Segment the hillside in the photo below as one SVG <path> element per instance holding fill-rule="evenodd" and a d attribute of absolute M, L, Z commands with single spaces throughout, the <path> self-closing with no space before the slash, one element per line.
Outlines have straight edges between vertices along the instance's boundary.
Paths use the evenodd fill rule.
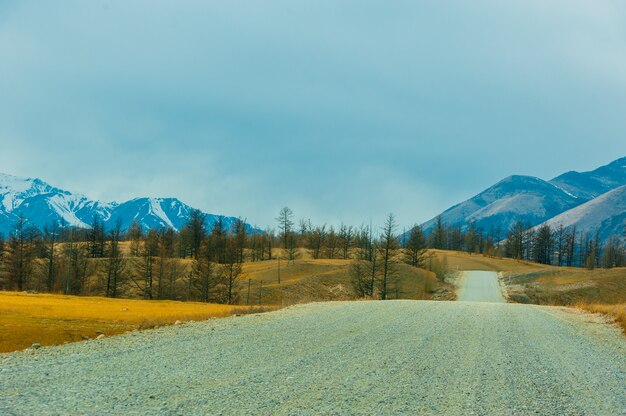
<path fill-rule="evenodd" d="M 555 229 L 561 226 L 567 229 L 575 227 L 577 231 L 594 235 L 599 232 L 600 241 L 606 241 L 610 236 L 621 237 L 625 235 L 626 231 L 626 185 L 625 185 L 604 194 L 594 199 L 574 208 L 552 218 L 544 223 Z"/>
<path fill-rule="evenodd" d="M 536 225 L 550 218 L 583 202 L 548 182 L 535 177 L 514 175 L 504 179 L 488 189 L 465 201 L 448 209 L 441 214 L 441 218 L 446 225 L 455 227 L 459 226 L 464 229 L 472 222 L 486 231 L 499 226 L 504 233 L 515 221 L 523 221 L 531 225 Z M 427 233 L 435 226 L 436 217 L 422 225 Z"/>
<path fill-rule="evenodd" d="M 556 177 L 549 182 L 563 189 L 578 198 L 589 200 L 597 197 L 611 190 L 621 186 L 626 185 L 626 157 L 622 157 L 606 165 L 589 172 L 581 172 L 571 171 Z"/>

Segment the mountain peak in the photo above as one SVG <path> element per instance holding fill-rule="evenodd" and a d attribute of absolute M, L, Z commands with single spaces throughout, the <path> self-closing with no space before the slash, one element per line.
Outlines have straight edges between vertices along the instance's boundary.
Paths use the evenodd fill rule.
<path fill-rule="evenodd" d="M 83 195 L 75 194 L 56 188 L 37 178 L 22 178 L 7 174 L 0 173 L 0 233 L 7 234 L 21 214 L 31 225 L 41 228 L 52 223 L 65 224 L 84 228 L 89 227 L 95 217 L 99 218 L 107 229 L 114 228 L 117 221 L 122 221 L 122 229 L 128 229 L 133 221 L 138 221 L 144 230 L 167 227 L 179 230 L 186 224 L 193 209 L 176 198 L 139 197 L 120 204 L 103 202 L 92 200 Z M 206 226 L 210 229 L 217 219 L 218 215 L 206 214 Z M 235 221 L 235 217 L 225 217 L 226 228 Z M 255 231 L 248 227 L 249 232 Z"/>
<path fill-rule="evenodd" d="M 626 169 L 626 156 L 624 156 L 612 162 L 605 166 L 613 166 L 617 167 L 624 168 Z"/>
<path fill-rule="evenodd" d="M 605 193 L 612 189 L 626 184 L 626 157 L 621 157 L 611 162 L 592 171 L 584 172 L 570 171 L 555 178 L 549 182 L 579 198 L 589 200 Z"/>

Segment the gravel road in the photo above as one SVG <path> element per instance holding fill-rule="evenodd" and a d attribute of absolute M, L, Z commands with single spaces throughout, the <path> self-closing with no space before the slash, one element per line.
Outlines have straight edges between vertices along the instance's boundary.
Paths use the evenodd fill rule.
<path fill-rule="evenodd" d="M 505 303 L 499 284 L 496 273 L 492 272 L 478 271 L 464 271 L 461 275 L 457 284 L 459 288 L 457 292 L 457 301 L 484 302 Z"/>
<path fill-rule="evenodd" d="M 180 325 L 63 346 L 9 354 L 0 357 L 0 414 L 166 414 L 295 414 L 438 414 L 459 415 L 482 414 L 626 415 L 626 339 L 616 327 L 604 324 L 600 317 L 559 308 L 483 302 L 388 301 L 384 302 L 338 302 L 301 305 L 275 312 Z M 486 277 L 471 273 L 464 277 L 464 285 Z"/>

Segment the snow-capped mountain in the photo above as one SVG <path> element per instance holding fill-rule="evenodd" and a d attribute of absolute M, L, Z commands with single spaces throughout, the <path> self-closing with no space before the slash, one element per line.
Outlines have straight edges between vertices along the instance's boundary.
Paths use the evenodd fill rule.
<path fill-rule="evenodd" d="M 472 222 L 487 231 L 494 227 L 500 227 L 502 232 L 506 232 L 514 222 L 521 220 L 530 225 L 536 225 L 564 211 L 574 207 L 583 202 L 561 189 L 544 180 L 535 177 L 514 175 L 506 178 L 470 199 L 454 206 L 445 211 L 441 215 L 442 221 L 449 226 L 460 226 L 464 229 Z M 429 233 L 436 221 L 436 217 L 422 225 L 425 231 Z"/>
<path fill-rule="evenodd" d="M 174 198 L 138 198 L 119 204 L 114 202 L 110 203 L 91 200 L 81 194 L 73 194 L 50 185 L 39 179 L 21 178 L 0 173 L 0 233 L 7 235 L 21 214 L 30 224 L 40 228 L 54 223 L 86 228 L 90 227 L 95 216 L 104 223 L 107 229 L 113 228 L 118 220 L 122 220 L 122 229 L 126 229 L 136 220 L 144 230 L 167 227 L 180 230 L 188 220 L 193 208 Z M 207 213 L 206 218 L 206 227 L 210 230 L 220 216 Z M 222 217 L 227 229 L 230 228 L 237 218 L 231 217 Z M 247 230 L 252 232 L 252 226 Z"/>
<path fill-rule="evenodd" d="M 605 241 L 611 236 L 620 237 L 624 237 L 626 233 L 626 185 L 610 191 L 594 199 L 558 215 L 545 222 L 554 229 L 562 226 L 566 229 L 571 229 L 574 225 L 577 231 L 594 235 L 599 232 L 600 241 Z"/>
<path fill-rule="evenodd" d="M 444 223 L 449 226 L 459 226 L 464 229 L 472 222 L 487 231 L 493 228 L 499 228 L 503 234 L 518 220 L 532 226 L 540 224 L 560 214 L 587 202 L 611 190 L 626 184 L 626 156 L 590 172 L 568 172 L 549 181 L 534 177 L 514 175 L 504 179 L 486 190 L 467 200 L 452 207 L 440 214 Z M 436 221 L 436 217 L 421 225 L 429 233 Z"/>
<path fill-rule="evenodd" d="M 589 200 L 597 197 L 613 189 L 626 184 L 626 156 L 614 161 L 607 165 L 598 168 L 589 172 L 581 172 L 571 171 L 554 178 L 550 182 L 577 197 Z"/>

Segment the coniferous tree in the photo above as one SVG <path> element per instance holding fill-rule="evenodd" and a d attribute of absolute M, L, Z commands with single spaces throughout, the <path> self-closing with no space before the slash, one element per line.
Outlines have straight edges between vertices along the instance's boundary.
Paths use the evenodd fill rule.
<path fill-rule="evenodd" d="M 106 254 L 107 258 L 105 264 L 106 280 L 107 278 L 106 289 L 106 297 L 116 298 L 119 294 L 119 289 L 122 282 L 122 277 L 126 266 L 126 262 L 122 251 L 120 247 L 121 231 L 122 222 L 119 218 L 116 222 L 115 226 L 109 233 L 109 239 L 108 246 L 106 250 Z"/>
<path fill-rule="evenodd" d="M 355 295 L 360 298 L 369 298 L 373 297 L 374 291 L 374 283 L 376 279 L 375 271 L 373 268 L 372 262 L 362 259 L 354 259 L 350 264 L 349 269 L 350 281 Z"/>
<path fill-rule="evenodd" d="M 426 243 L 424 234 L 421 227 L 416 224 L 410 230 L 404 249 L 404 262 L 414 267 L 423 267 L 425 259 L 426 249 Z"/>
<path fill-rule="evenodd" d="M 293 221 L 293 211 L 287 207 L 283 207 L 279 213 L 278 217 L 275 219 L 278 223 L 278 229 L 280 232 L 280 237 L 283 243 L 283 247 L 287 252 L 289 245 L 289 235 L 292 233 L 294 224 Z"/>
<path fill-rule="evenodd" d="M 216 221 L 213 225 L 211 232 L 208 238 L 210 246 L 214 255 L 214 261 L 221 264 L 225 263 L 227 235 L 228 234 L 226 228 L 224 221 L 224 217 L 219 216 Z"/>
<path fill-rule="evenodd" d="M 209 302 L 212 298 L 213 294 L 213 290 L 216 284 L 216 270 L 217 266 L 215 261 L 215 254 L 213 251 L 209 240 L 205 240 L 198 252 L 198 256 L 194 259 L 193 268 L 193 274 L 190 274 L 190 280 L 193 275 L 193 286 L 199 291 L 199 299 L 204 302 Z"/>
<path fill-rule="evenodd" d="M 395 217 L 393 214 L 389 214 L 384 226 L 380 244 L 381 260 L 381 277 L 380 296 L 381 300 L 386 300 L 388 295 L 388 284 L 393 271 L 395 251 L 396 251 L 398 244 L 395 233 L 396 228 Z"/>
<path fill-rule="evenodd" d="M 446 249 L 446 228 L 444 224 L 441 216 L 437 216 L 434 228 L 430 234 L 430 246 L 435 249 Z"/>
<path fill-rule="evenodd" d="M 35 247 L 34 243 L 38 233 L 36 228 L 27 225 L 25 218 L 20 214 L 11 233 L 7 245 L 7 250 L 4 256 L 5 264 L 5 271 L 7 275 L 8 285 L 9 289 L 16 289 L 20 291 L 26 290 L 30 279 L 32 275 L 35 257 Z"/>
<path fill-rule="evenodd" d="M 551 227 L 547 224 L 542 224 L 533 236 L 532 250 L 533 254 L 532 258 L 534 262 L 545 264 L 551 264 L 551 258 L 553 246 L 553 237 Z"/>
<path fill-rule="evenodd" d="M 53 292 L 58 272 L 57 262 L 56 262 L 58 254 L 56 250 L 57 241 L 59 237 L 58 224 L 55 222 L 44 227 L 43 237 L 46 248 L 46 288 L 48 292 Z"/>
<path fill-rule="evenodd" d="M 185 227 L 189 233 L 190 241 L 190 253 L 192 258 L 197 258 L 201 246 L 207 234 L 205 223 L 206 219 L 206 215 L 199 210 L 195 209 L 190 214 L 190 218 Z M 213 228 L 223 226 L 223 218 L 219 216 L 216 223 Z"/>
<path fill-rule="evenodd" d="M 354 243 L 354 231 L 352 226 L 347 226 L 342 223 L 339 229 L 339 244 L 341 249 L 340 254 L 342 259 L 346 259 L 350 258 L 350 252 Z"/>
<path fill-rule="evenodd" d="M 520 221 L 514 223 L 507 235 L 507 238 L 505 244 L 505 253 L 507 257 L 517 259 L 522 259 L 524 256 L 524 242 L 526 227 L 524 223 Z"/>
<path fill-rule="evenodd" d="M 130 255 L 133 257 L 138 257 L 140 254 L 141 242 L 143 238 L 143 231 L 141 226 L 137 220 L 134 220 L 130 226 L 127 232 L 130 243 Z"/>

